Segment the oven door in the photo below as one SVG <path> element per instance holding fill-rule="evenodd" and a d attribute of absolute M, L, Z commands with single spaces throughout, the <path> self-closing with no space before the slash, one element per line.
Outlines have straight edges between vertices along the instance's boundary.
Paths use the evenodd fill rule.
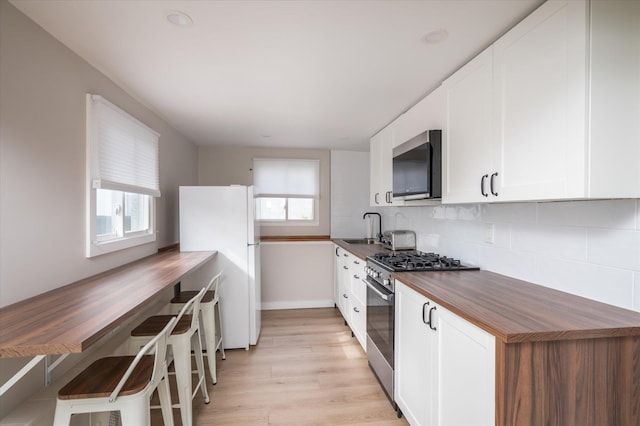
<path fill-rule="evenodd" d="M 370 367 L 374 372 L 391 401 L 393 401 L 394 333 L 394 294 L 368 277 L 364 280 L 367 285 L 367 354 Z"/>

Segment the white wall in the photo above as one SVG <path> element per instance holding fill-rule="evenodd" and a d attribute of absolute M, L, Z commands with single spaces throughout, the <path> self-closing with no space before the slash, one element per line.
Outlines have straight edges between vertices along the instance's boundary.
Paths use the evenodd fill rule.
<path fill-rule="evenodd" d="M 334 305 L 333 287 L 334 265 L 333 243 L 327 241 L 321 242 L 275 242 L 261 243 L 262 285 L 262 309 L 266 310 L 275 309 L 284 309 L 330 307 Z"/>
<path fill-rule="evenodd" d="M 0 305 L 5 306 L 156 252 L 158 248 L 178 241 L 178 185 L 194 185 L 197 181 L 197 147 L 173 129 L 164 121 L 63 45 L 53 38 L 6 1 L 0 1 Z M 158 242 L 90 259 L 85 257 L 85 96 L 87 92 L 101 95 L 124 109 L 161 134 L 159 148 L 161 197 L 157 204 Z M 18 401 L 43 383 L 42 369 L 38 368 L 0 401 L 0 418 Z M 26 359 L 1 359 L 0 364 L 0 379 L 3 383 Z"/>
<path fill-rule="evenodd" d="M 371 210 L 369 206 L 369 152 L 341 151 L 331 151 L 331 238 L 353 238 L 363 237 L 367 235 L 366 223 L 362 218 L 364 213 Z"/>
<path fill-rule="evenodd" d="M 606 200 L 594 201 L 440 206 L 436 207 L 402 207 L 383 209 L 387 229 L 414 229 L 417 234 L 418 250 L 434 251 L 444 255 L 457 257 L 467 263 L 477 265 L 484 269 L 640 312 L 640 200 Z M 494 243 L 487 243 L 487 229 L 492 225 L 494 229 Z"/>

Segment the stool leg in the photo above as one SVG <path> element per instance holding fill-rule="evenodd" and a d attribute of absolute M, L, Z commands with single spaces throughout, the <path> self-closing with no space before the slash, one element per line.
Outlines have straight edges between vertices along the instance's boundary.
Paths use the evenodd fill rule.
<path fill-rule="evenodd" d="M 198 385 L 200 386 L 203 397 L 206 404 L 208 404 L 210 401 L 206 385 L 206 381 L 204 368 L 204 364 L 202 352 L 202 347 L 200 339 L 200 334 L 198 330 L 192 337 L 193 344 L 194 350 L 194 354 L 196 361 L 198 376 Z"/>
<path fill-rule="evenodd" d="M 171 336 L 171 345 L 174 357 L 174 361 L 176 380 L 178 388 L 179 403 L 182 422 L 183 426 L 192 426 L 192 402 L 191 365 L 191 353 L 190 340 L 189 336 L 183 336 L 178 342 L 178 337 Z"/>
<path fill-rule="evenodd" d="M 72 413 L 68 406 L 63 403 L 58 402 L 56 405 L 53 426 L 69 426 L 71 419 Z"/>
<path fill-rule="evenodd" d="M 206 304 L 201 304 L 203 320 L 200 326 L 204 327 L 204 335 L 206 344 L 207 352 L 208 365 L 211 378 L 214 385 L 217 383 L 216 367 L 216 323 L 214 311 L 216 306 L 212 303 L 208 303 Z"/>
<path fill-rule="evenodd" d="M 166 366 L 165 369 L 165 374 L 157 388 L 159 396 L 163 419 L 165 426 L 174 426 L 172 408 L 168 378 L 166 374 Z"/>
<path fill-rule="evenodd" d="M 224 348 L 223 333 L 223 327 L 221 317 L 221 307 L 219 301 L 216 301 L 215 306 L 217 313 L 217 329 L 219 329 L 219 340 L 216 336 L 216 346 L 215 344 L 216 351 L 219 345 L 223 361 L 226 357 Z"/>
<path fill-rule="evenodd" d="M 132 403 L 122 404 L 120 408 L 120 412 L 123 426 L 150 426 L 150 401 L 146 398 L 136 398 L 135 401 L 130 401 Z"/>

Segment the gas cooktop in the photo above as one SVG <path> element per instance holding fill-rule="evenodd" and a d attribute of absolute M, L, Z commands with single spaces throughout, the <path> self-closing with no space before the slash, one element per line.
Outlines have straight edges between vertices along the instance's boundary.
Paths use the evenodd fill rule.
<path fill-rule="evenodd" d="M 388 271 L 398 272 L 407 271 L 443 271 L 466 270 L 478 270 L 479 268 L 462 264 L 459 260 L 434 253 L 428 253 L 417 251 L 401 251 L 403 252 L 378 253 L 367 258 Z"/>

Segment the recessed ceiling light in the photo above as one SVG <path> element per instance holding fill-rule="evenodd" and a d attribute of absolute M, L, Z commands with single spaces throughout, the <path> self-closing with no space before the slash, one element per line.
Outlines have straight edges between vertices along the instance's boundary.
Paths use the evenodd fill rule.
<path fill-rule="evenodd" d="M 448 32 L 444 29 L 437 29 L 426 34 L 423 39 L 425 43 L 430 44 L 436 44 L 445 41 L 448 37 Z"/>
<path fill-rule="evenodd" d="M 171 23 L 176 26 L 185 27 L 193 25 L 193 20 L 190 16 L 183 12 L 179 11 L 172 11 L 167 14 L 166 19 Z"/>

